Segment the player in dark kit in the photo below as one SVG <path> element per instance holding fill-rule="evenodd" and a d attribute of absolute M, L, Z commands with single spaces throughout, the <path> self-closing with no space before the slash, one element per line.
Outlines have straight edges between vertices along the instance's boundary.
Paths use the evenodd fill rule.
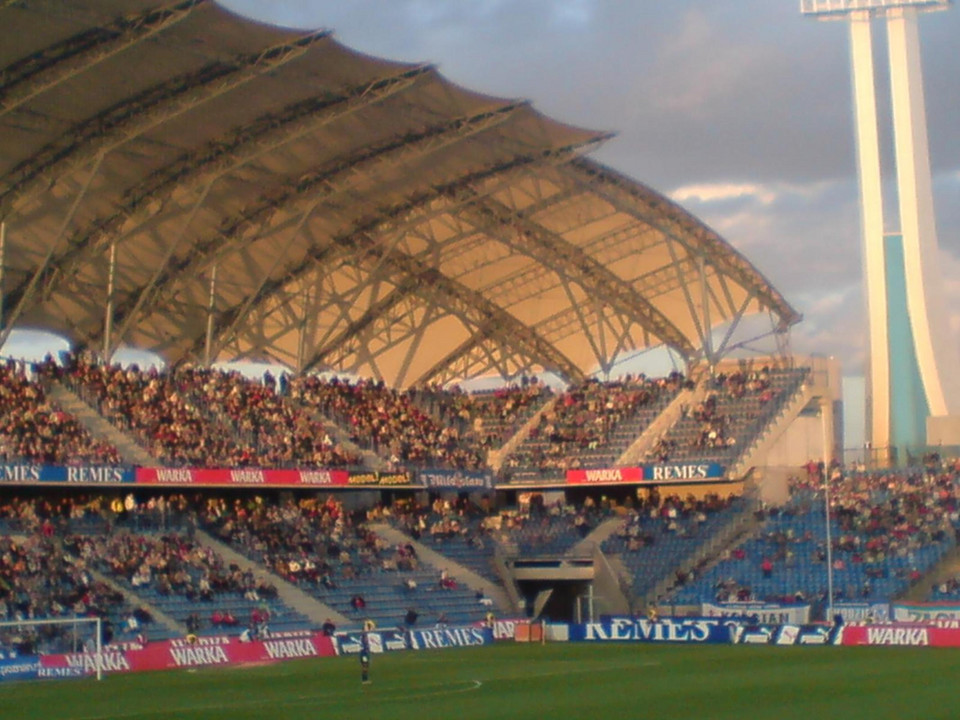
<path fill-rule="evenodd" d="M 361 678 L 363 684 L 369 684 L 372 682 L 369 677 L 370 663 L 371 651 L 370 653 L 369 634 L 373 627 L 372 621 L 366 621 L 361 634 L 360 647 L 360 651 L 359 655 L 361 668 Z"/>

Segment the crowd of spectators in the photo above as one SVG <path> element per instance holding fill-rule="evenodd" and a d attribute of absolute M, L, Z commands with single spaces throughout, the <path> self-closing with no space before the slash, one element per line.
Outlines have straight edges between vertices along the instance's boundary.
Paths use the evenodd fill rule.
<path fill-rule="evenodd" d="M 708 521 L 709 516 L 729 508 L 733 501 L 733 497 L 721 497 L 712 493 L 699 499 L 691 495 L 684 496 L 673 494 L 662 497 L 655 489 L 644 500 L 634 504 L 627 510 L 623 520 L 614 533 L 617 538 L 621 539 L 626 550 L 632 552 L 656 545 L 658 537 L 695 538 L 699 536 L 701 527 Z"/>
<path fill-rule="evenodd" d="M 739 447 L 745 445 L 751 434 L 759 429 L 758 424 L 769 413 L 784 390 L 783 385 L 792 374 L 788 372 L 779 372 L 764 366 L 759 368 L 726 373 L 720 372 L 709 378 L 703 399 L 694 406 L 685 408 L 680 421 L 663 436 L 647 453 L 647 460 L 662 462 L 698 455 L 721 456 L 737 453 Z"/>
<path fill-rule="evenodd" d="M 484 466 L 486 457 L 481 444 L 476 441 L 471 428 L 462 428 L 462 423 L 443 423 L 435 419 L 415 402 L 411 393 L 400 392 L 388 387 L 382 382 L 367 380 L 324 379 L 316 376 L 294 378 L 289 385 L 290 397 L 308 407 L 317 408 L 320 412 L 348 429 L 351 441 L 389 460 L 392 467 L 418 466 L 423 467 L 440 466 L 464 469 L 477 469 Z"/>
<path fill-rule="evenodd" d="M 627 375 L 618 381 L 604 382 L 591 379 L 561 394 L 552 410 L 543 414 L 522 445 L 507 458 L 504 466 L 507 472 L 522 468 L 534 468 L 543 473 L 580 467 L 583 451 L 593 451 L 607 446 L 616 427 L 623 421 L 652 404 L 665 393 L 674 392 L 687 382 L 678 372 L 664 378 L 650 379 L 643 375 Z"/>
<path fill-rule="evenodd" d="M 457 386 L 447 389 L 436 386 L 414 388 L 408 391 L 413 402 L 424 408 L 443 424 L 455 424 L 461 436 L 467 438 L 486 451 L 498 449 L 512 436 L 529 417 L 553 396 L 553 391 L 537 378 L 524 375 L 519 381 L 490 391 L 467 393 Z"/>
<path fill-rule="evenodd" d="M 72 493 L 68 494 L 46 494 L 39 496 L 9 496 L 0 498 L 0 531 L 23 533 L 41 532 L 46 537 L 80 531 L 109 533 L 115 526 L 122 526 L 137 530 L 160 530 L 172 527 L 188 527 L 193 521 L 192 504 L 183 493 L 165 494 L 153 494 L 139 503 L 132 493 L 106 495 L 97 493 Z"/>
<path fill-rule="evenodd" d="M 208 498 L 200 513 L 202 522 L 216 537 L 264 565 L 274 573 L 292 583 L 334 589 L 342 582 L 378 570 L 397 569 L 404 561 L 396 549 L 392 548 L 343 507 L 342 502 L 334 497 L 288 499 L 277 504 L 266 502 L 257 495 L 242 499 Z"/>
<path fill-rule="evenodd" d="M 810 463 L 805 472 L 791 479 L 791 499 L 784 506 L 766 508 L 758 512 L 763 524 L 756 537 L 723 554 L 711 580 L 713 600 L 820 601 L 826 599 L 826 565 L 830 556 L 836 579 L 834 600 L 877 600 L 892 588 L 904 589 L 919 580 L 939 556 L 935 549 L 953 546 L 960 521 L 960 475 L 957 468 L 900 470 L 847 473 L 837 464 L 824 468 L 822 464 Z M 832 528 L 832 547 L 827 547 L 824 516 L 825 488 L 829 485 Z"/>
<path fill-rule="evenodd" d="M 0 363 L 0 460 L 7 462 L 29 462 L 68 465 L 89 464 L 119 464 L 120 458 L 116 449 L 108 443 L 94 438 L 69 414 L 65 412 L 49 399 L 43 387 L 33 375 L 33 367 L 19 361 L 7 360 Z"/>
<path fill-rule="evenodd" d="M 62 545 L 73 555 L 124 581 L 132 588 L 151 588 L 161 596 L 180 596 L 187 600 L 214 603 L 220 595 L 241 596 L 249 600 L 273 599 L 277 597 L 277 589 L 270 584 L 256 579 L 251 571 L 227 565 L 218 554 L 181 534 L 147 535 L 120 530 L 107 536 L 95 535 L 67 535 Z"/>
<path fill-rule="evenodd" d="M 336 443 L 321 423 L 287 402 L 276 391 L 277 381 L 268 372 L 262 382 L 255 382 L 236 372 L 185 366 L 164 370 L 101 364 L 77 355 L 66 355 L 62 365 L 49 359 L 38 367 L 39 374 L 68 382 L 108 420 L 134 434 L 151 455 L 170 464 L 279 467 L 297 466 L 320 467 L 337 467 L 359 464 L 359 458 Z"/>
<path fill-rule="evenodd" d="M 33 533 L 22 537 L 0 536 L 0 622 L 26 620 L 84 618 L 102 618 L 103 642 L 108 642 L 125 629 L 124 618 L 137 616 L 145 623 L 152 621 L 150 614 L 141 608 L 131 608 L 121 593 L 94 578 L 86 559 L 73 555 L 60 546 L 48 525 Z M 79 631 L 70 624 L 13 627 L 0 631 L 0 645 L 19 654 L 29 654 L 39 651 L 75 651 L 83 648 L 72 646 L 76 637 L 82 642 L 94 635 L 92 626 L 85 626 Z"/>

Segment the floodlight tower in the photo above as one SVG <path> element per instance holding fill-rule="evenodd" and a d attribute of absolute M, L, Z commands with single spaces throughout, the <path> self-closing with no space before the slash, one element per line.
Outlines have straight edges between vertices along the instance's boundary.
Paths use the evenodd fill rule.
<path fill-rule="evenodd" d="M 867 389 L 868 439 L 879 450 L 925 443 L 927 417 L 956 415 L 960 407 L 960 358 L 949 336 L 940 274 L 917 25 L 918 13 L 948 9 L 952 0 L 801 0 L 801 13 L 825 20 L 833 19 L 849 21 L 859 179 L 862 241 L 869 328 L 869 361 Z M 884 21 L 887 28 L 900 231 L 885 234 L 872 41 L 873 20 Z"/>

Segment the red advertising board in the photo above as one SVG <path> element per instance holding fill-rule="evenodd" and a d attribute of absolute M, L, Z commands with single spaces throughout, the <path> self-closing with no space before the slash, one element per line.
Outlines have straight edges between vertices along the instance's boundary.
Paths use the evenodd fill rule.
<path fill-rule="evenodd" d="M 242 643 L 238 637 L 202 637 L 192 643 L 182 639 L 151 643 L 130 649 L 104 648 L 100 663 L 104 672 L 134 672 L 156 670 L 236 665 L 240 664 L 274 662 L 313 657 L 325 657 L 337 655 L 333 639 L 318 632 L 281 633 L 264 640 Z M 47 654 L 41 657 L 41 676 L 53 677 L 96 673 L 97 657 L 94 653 Z"/>
<path fill-rule="evenodd" d="M 348 486 L 350 474 L 345 470 L 318 469 L 304 470 L 246 468 L 230 469 L 168 468 L 135 468 L 135 484 L 160 485 L 226 485 L 254 487 L 259 486 L 306 486 L 310 487 L 331 486 Z"/>
<path fill-rule="evenodd" d="M 619 467 L 617 468 L 589 469 L 573 469 L 567 470 L 566 475 L 567 482 L 571 484 L 603 484 L 634 483 L 643 481 L 643 467 Z"/>
<path fill-rule="evenodd" d="M 909 646 L 960 647 L 960 627 L 949 627 L 934 625 L 912 624 L 891 624 L 887 625 L 848 625 L 843 627 L 840 645 Z"/>

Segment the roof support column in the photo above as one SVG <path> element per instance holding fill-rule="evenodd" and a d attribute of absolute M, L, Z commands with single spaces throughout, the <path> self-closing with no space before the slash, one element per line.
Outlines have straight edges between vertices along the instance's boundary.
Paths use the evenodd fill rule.
<path fill-rule="evenodd" d="M 40 279 L 50 266 L 60 241 L 73 219 L 101 166 L 105 153 L 98 154 L 84 183 L 53 239 L 46 255 L 32 276 L 0 333 L 0 348 L 6 343 L 13 328 L 20 315 L 29 303 L 36 289 Z"/>
<path fill-rule="evenodd" d="M 107 294 L 107 300 L 105 309 L 104 328 L 104 338 L 103 343 L 102 358 L 105 363 L 109 361 L 110 350 L 112 338 L 115 292 L 116 266 L 117 256 L 117 241 L 115 237 L 111 243 L 110 247 L 108 277 Z"/>
<path fill-rule="evenodd" d="M 130 328 L 134 324 L 147 300 L 152 294 L 164 272 L 172 259 L 177 248 L 185 236 L 190 225 L 204 203 L 213 184 L 212 180 L 204 188 L 177 234 L 170 243 L 162 260 L 158 265 L 147 285 L 142 288 L 133 306 L 124 317 L 116 339 L 105 353 L 104 361 L 109 363 L 117 347 Z"/>
<path fill-rule="evenodd" d="M 204 366 L 207 368 L 211 367 L 215 309 L 217 277 L 218 264 L 216 262 L 211 269 L 209 287 L 204 355 Z"/>
<path fill-rule="evenodd" d="M 710 297 L 706 273 L 706 265 L 703 253 L 697 255 L 696 261 L 700 285 L 702 318 L 703 328 L 703 351 L 705 358 L 712 370 L 715 364 L 715 358 L 713 350 L 712 333 L 712 325 L 710 319 Z"/>
<path fill-rule="evenodd" d="M 718 349 L 717 355 L 722 357 L 724 354 L 733 335 L 740 323 L 748 306 L 755 296 L 753 292 L 749 292 L 746 296 L 740 306 L 735 312 L 730 324 L 722 340 Z"/>
<path fill-rule="evenodd" d="M 312 304 L 311 291 L 315 288 L 310 284 L 305 284 L 302 293 L 302 312 L 298 329 L 298 338 L 296 356 L 296 373 L 298 376 L 302 374 L 306 357 L 306 344 L 308 317 L 312 310 Z"/>

